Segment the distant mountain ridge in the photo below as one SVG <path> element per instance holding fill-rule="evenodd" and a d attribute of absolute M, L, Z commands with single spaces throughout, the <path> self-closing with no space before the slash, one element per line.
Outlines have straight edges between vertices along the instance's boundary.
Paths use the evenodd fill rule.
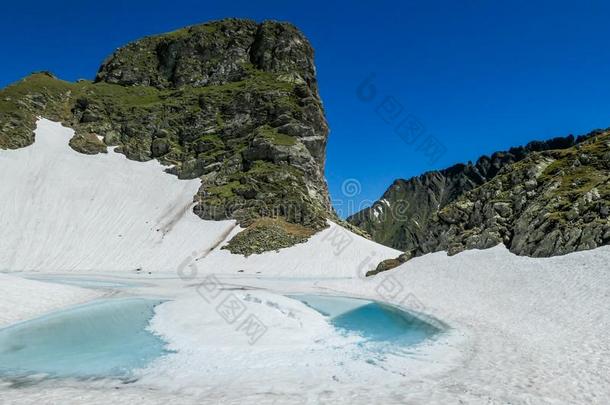
<path fill-rule="evenodd" d="M 397 179 L 378 201 L 368 208 L 348 218 L 348 222 L 365 230 L 378 242 L 408 252 L 408 257 L 438 250 L 447 250 L 452 253 L 471 248 L 482 248 L 504 243 L 515 253 L 531 256 L 550 256 L 593 247 L 608 243 L 610 232 L 606 208 L 610 203 L 608 180 L 610 157 L 608 146 L 610 139 L 607 131 L 596 131 L 577 138 L 571 136 L 555 138 L 547 141 L 535 141 L 523 146 L 479 158 L 476 163 L 458 164 L 444 170 L 430 172 L 407 180 Z M 594 194 L 598 212 L 593 219 L 599 223 L 591 237 L 573 230 L 584 224 L 577 224 L 577 219 L 568 214 L 589 192 Z M 572 180 L 585 183 L 572 189 L 564 183 Z M 536 236 L 543 227 L 545 235 Z M 398 216 L 395 205 L 401 205 Z"/>
<path fill-rule="evenodd" d="M 532 152 L 553 149 L 564 149 L 584 140 L 586 136 L 576 138 L 572 135 L 564 137 L 558 137 L 545 141 L 533 141 L 524 146 L 514 147 L 506 151 L 495 152 L 489 156 L 483 155 L 475 163 L 457 164 L 442 170 L 432 171 L 407 179 L 396 179 L 384 193 L 382 197 L 371 206 L 347 218 L 348 222 L 368 232 L 376 242 L 402 250 L 414 249 L 425 240 L 426 226 L 432 216 L 448 204 L 454 201 L 463 194 L 481 185 L 495 177 L 503 167 L 522 160 Z M 390 206 L 402 202 L 399 216 Z"/>

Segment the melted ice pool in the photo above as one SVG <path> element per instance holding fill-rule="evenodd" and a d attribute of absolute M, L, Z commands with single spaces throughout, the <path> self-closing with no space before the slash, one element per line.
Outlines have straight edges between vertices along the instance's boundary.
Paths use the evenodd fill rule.
<path fill-rule="evenodd" d="M 16 324 L 0 330 L 0 377 L 9 378 L 18 378 L 41 374 L 51 377 L 94 378 L 113 377 L 129 377 L 132 370 L 144 367 L 156 358 L 164 354 L 164 342 L 146 329 L 154 313 L 154 307 L 163 301 L 139 298 L 101 300 L 57 312 L 35 319 Z"/>
<path fill-rule="evenodd" d="M 427 322 L 407 312 L 394 307 L 373 301 L 360 299 L 339 297 L 311 295 L 296 295 L 290 297 L 300 301 L 319 312 L 329 319 L 330 323 L 340 331 L 346 334 L 356 334 L 362 337 L 365 343 L 371 343 L 388 344 L 394 347 L 400 347 L 411 346 L 422 342 L 434 336 L 443 330 L 439 327 Z"/>

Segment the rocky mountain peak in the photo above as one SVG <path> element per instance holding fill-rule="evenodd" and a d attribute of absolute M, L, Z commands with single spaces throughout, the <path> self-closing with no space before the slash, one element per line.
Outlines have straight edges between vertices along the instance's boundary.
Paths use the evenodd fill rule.
<path fill-rule="evenodd" d="M 278 75 L 278 79 L 293 83 L 306 84 L 311 91 L 317 95 L 317 87 L 313 57 L 313 49 L 302 33 L 290 23 L 271 21 L 257 23 L 253 20 L 237 19 L 226 19 L 188 27 L 170 33 L 143 38 L 118 49 L 103 63 L 98 72 L 95 81 L 126 85 L 138 85 L 151 86 L 162 89 L 186 86 L 200 87 L 241 81 L 249 77 L 253 69 Z"/>
<path fill-rule="evenodd" d="M 34 142 L 33 130 L 37 116 L 59 121 L 77 130 L 69 145 L 78 152 L 89 154 L 106 153 L 109 145 L 130 159 L 140 161 L 156 159 L 168 166 L 167 171 L 185 179 L 200 178 L 203 184 L 194 199 L 196 205 L 193 211 L 202 218 L 214 220 L 235 219 L 243 226 L 254 228 L 238 240 L 242 244 L 234 249 L 241 252 L 259 252 L 291 245 L 326 226 L 326 219 L 334 216 L 324 176 L 325 155 L 328 127 L 318 92 L 312 48 L 305 36 L 291 24 L 272 21 L 258 22 L 242 19 L 225 19 L 137 40 L 118 49 L 103 62 L 94 81 L 65 82 L 46 74 L 33 75 L 0 91 L 0 148 L 22 148 Z M 257 239 L 266 241 L 251 249 Z"/>

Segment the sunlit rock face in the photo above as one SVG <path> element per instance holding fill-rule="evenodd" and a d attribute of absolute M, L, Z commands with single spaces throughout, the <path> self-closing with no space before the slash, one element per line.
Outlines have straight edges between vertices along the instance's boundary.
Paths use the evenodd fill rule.
<path fill-rule="evenodd" d="M 409 252 L 409 257 L 440 250 L 447 250 L 451 255 L 467 249 L 482 249 L 504 243 L 511 251 L 520 255 L 547 257 L 593 248 L 610 243 L 610 190 L 607 185 L 610 174 L 610 135 L 608 131 L 596 131 L 577 138 L 570 136 L 542 142 L 532 142 L 525 146 L 481 157 L 476 163 L 460 164 L 447 169 L 431 172 L 406 180 L 396 180 L 379 201 L 371 207 L 350 217 L 348 221 L 370 233 L 376 241 Z M 391 267 L 391 263 L 386 263 L 379 270 Z"/>
<path fill-rule="evenodd" d="M 33 144 L 37 117 L 42 117 L 63 123 L 77 131 L 68 144 L 73 149 L 85 155 L 105 154 L 110 145 L 129 159 L 143 162 L 155 159 L 167 166 L 167 171 L 183 179 L 201 179 L 201 187 L 189 197 L 195 201 L 194 211 L 201 219 L 212 220 L 236 219 L 245 228 L 261 218 L 271 217 L 307 228 L 303 233 L 314 233 L 326 227 L 326 219 L 336 218 L 331 206 L 324 171 L 328 127 L 318 91 L 312 47 L 302 33 L 291 24 L 268 21 L 260 23 L 251 20 L 225 19 L 138 40 L 116 50 L 101 66 L 94 81 L 65 82 L 46 72 L 34 74 L 0 91 L 0 149 L 18 149 Z M 288 235 L 279 245 L 290 245 L 294 235 Z M 284 227 L 285 233 L 290 234 L 290 227 Z"/>

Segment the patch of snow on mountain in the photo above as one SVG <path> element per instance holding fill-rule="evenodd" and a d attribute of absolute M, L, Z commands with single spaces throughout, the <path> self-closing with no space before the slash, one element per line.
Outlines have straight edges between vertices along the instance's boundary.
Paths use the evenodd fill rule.
<path fill-rule="evenodd" d="M 203 254 L 217 244 L 235 226 L 233 221 L 203 221 L 192 212 L 193 198 L 200 186 L 200 180 L 182 180 L 164 172 L 164 167 L 155 160 L 144 163 L 129 160 L 124 156 L 114 152 L 89 156 L 74 151 L 67 145 L 74 131 L 42 118 L 37 124 L 35 144 L 23 149 L 0 151 L 0 160 L 2 208 L 0 215 L 2 234 L 0 238 L 0 271 L 47 271 L 128 270 L 159 271 L 173 269 L 189 254 Z"/>

